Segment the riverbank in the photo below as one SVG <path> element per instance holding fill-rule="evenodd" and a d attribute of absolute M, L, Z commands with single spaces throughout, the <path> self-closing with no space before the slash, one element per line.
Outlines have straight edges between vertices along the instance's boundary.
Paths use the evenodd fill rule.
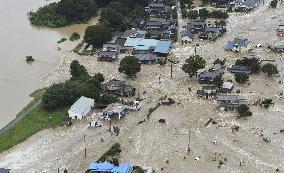
<path fill-rule="evenodd" d="M 2 128 L 14 119 L 16 118 L 16 114 L 22 110 L 28 103 L 32 101 L 32 97 L 29 97 L 29 94 L 38 89 L 44 86 L 42 79 L 47 74 L 56 70 L 60 61 L 60 57 L 69 52 L 77 45 L 79 41 L 69 41 L 59 44 L 55 43 L 63 37 L 69 38 L 73 32 L 78 32 L 82 37 L 87 26 L 97 23 L 99 16 L 91 19 L 88 24 L 77 24 L 67 27 L 52 29 L 34 26 L 30 24 L 26 14 L 30 11 L 37 9 L 45 4 L 57 1 L 58 0 L 16 0 L 14 1 L 0 1 L 0 18 L 3 23 L 9 23 L 9 25 L 3 25 L 0 29 L 0 37 L 6 42 L 0 42 L 1 51 L 0 78 L 0 102 L 1 106 L 0 115 L 0 128 Z M 27 64 L 25 60 L 25 56 L 32 56 L 36 60 L 31 64 Z M 58 51 L 58 47 L 60 47 L 61 51 Z"/>

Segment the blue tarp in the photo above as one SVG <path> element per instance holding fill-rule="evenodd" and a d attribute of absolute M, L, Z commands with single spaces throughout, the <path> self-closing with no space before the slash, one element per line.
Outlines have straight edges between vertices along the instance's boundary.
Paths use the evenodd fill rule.
<path fill-rule="evenodd" d="M 160 40 L 157 45 L 154 51 L 156 53 L 168 54 L 170 50 L 171 46 L 171 41 L 169 40 Z"/>
<path fill-rule="evenodd" d="M 118 165 L 120 166 L 116 166 L 111 163 L 107 162 L 94 162 L 89 165 L 89 170 L 93 172 L 102 172 L 119 173 L 129 173 L 129 171 L 130 171 L 132 167 L 131 165 L 127 163 L 122 163 Z"/>

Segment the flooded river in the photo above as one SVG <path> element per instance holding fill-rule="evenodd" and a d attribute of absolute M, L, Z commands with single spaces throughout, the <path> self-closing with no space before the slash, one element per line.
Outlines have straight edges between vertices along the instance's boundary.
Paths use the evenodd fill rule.
<path fill-rule="evenodd" d="M 0 35 L 1 40 L 0 45 L 1 54 L 0 57 L 0 105 L 0 128 L 1 128 L 11 121 L 20 110 L 32 99 L 29 95 L 31 93 L 42 86 L 41 79 L 48 73 L 52 72 L 57 66 L 63 53 L 72 49 L 79 42 L 72 42 L 68 41 L 58 45 L 56 42 L 64 37 L 68 38 L 74 31 L 81 33 L 81 37 L 87 25 L 85 24 L 77 25 L 56 29 L 51 29 L 33 26 L 28 22 L 27 14 L 30 10 L 34 10 L 43 5 L 53 1 L 37 0 L 8 0 L 10 1 L 0 0 L 0 22 L 1 20 Z M 32 56 L 36 61 L 32 64 L 27 64 L 24 57 L 28 55 Z M 89 23 L 97 23 L 97 18 L 93 18 Z M 58 47 L 63 48 L 58 52 Z"/>

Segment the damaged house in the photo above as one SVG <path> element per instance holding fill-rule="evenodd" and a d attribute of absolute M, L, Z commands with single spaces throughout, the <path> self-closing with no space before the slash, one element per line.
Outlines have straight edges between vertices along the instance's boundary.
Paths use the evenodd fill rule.
<path fill-rule="evenodd" d="M 248 104 L 247 100 L 243 97 L 239 95 L 219 95 L 217 99 L 217 101 L 219 104 L 220 108 L 229 109 L 235 109 L 237 108 L 241 105 L 248 105 Z"/>
<path fill-rule="evenodd" d="M 215 85 L 206 85 L 202 86 L 202 89 L 198 90 L 197 91 L 197 95 L 200 97 L 207 96 L 205 97 L 211 96 L 215 96 L 217 95 L 218 87 Z"/>
<path fill-rule="evenodd" d="M 247 12 L 251 11 L 259 5 L 260 1 L 261 0 L 234 0 L 234 1 L 230 3 L 230 5 L 234 11 L 241 12 Z"/>
<path fill-rule="evenodd" d="M 102 84 L 102 89 L 106 92 L 110 93 L 111 94 L 116 94 L 122 96 L 130 96 L 135 94 L 135 88 L 125 82 L 125 81 L 114 79 L 104 84 Z"/>
<path fill-rule="evenodd" d="M 182 31 L 181 30 L 181 34 L 182 44 L 184 44 L 191 43 L 193 39 L 193 35 L 191 31 L 187 29 L 186 29 Z"/>
<path fill-rule="evenodd" d="M 226 47 L 229 50 L 236 52 L 244 52 L 248 51 L 249 47 L 249 43 L 250 43 L 248 39 L 244 38 L 235 38 L 232 40 L 228 40 Z"/>

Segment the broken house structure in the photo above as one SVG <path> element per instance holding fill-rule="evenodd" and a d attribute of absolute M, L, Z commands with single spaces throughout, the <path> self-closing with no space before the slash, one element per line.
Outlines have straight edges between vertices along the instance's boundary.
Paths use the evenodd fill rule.
<path fill-rule="evenodd" d="M 233 90 L 234 84 L 234 83 L 226 81 L 225 83 L 224 81 L 221 87 L 220 91 L 224 93 L 229 92 L 231 92 Z"/>
<path fill-rule="evenodd" d="M 131 165 L 127 163 L 121 163 L 117 166 L 116 167 L 113 163 L 105 162 L 94 162 L 90 164 L 87 171 L 85 172 L 92 173 L 131 173 L 133 169 Z"/>
<path fill-rule="evenodd" d="M 99 115 L 107 118 L 113 117 L 114 116 L 119 118 L 120 120 L 129 110 L 132 111 L 138 111 L 140 108 L 140 106 L 138 101 L 134 101 L 131 105 L 126 105 L 119 103 L 113 103 L 107 106 Z"/>
<path fill-rule="evenodd" d="M 231 2 L 230 5 L 234 11 L 243 12 L 247 12 L 251 11 L 259 5 L 260 1 L 261 0 L 235 0 Z"/>
<path fill-rule="evenodd" d="M 69 117 L 71 117 L 73 119 L 80 119 L 80 120 L 88 114 L 94 106 L 95 103 L 94 99 L 89 98 L 82 96 L 71 106 L 71 107 L 68 111 Z"/>
<path fill-rule="evenodd" d="M 284 43 L 280 44 L 279 44 L 273 47 L 272 50 L 274 52 L 279 53 L 283 53 L 284 51 Z"/>
<path fill-rule="evenodd" d="M 226 47 L 229 50 L 237 52 L 246 52 L 249 48 L 249 40 L 245 38 L 235 38 L 232 40 L 228 40 Z"/>
<path fill-rule="evenodd" d="M 102 89 L 106 92 L 110 93 L 111 94 L 117 94 L 121 96 L 127 96 L 134 95 L 135 93 L 135 88 L 125 82 L 125 81 L 114 79 L 104 84 L 102 84 Z"/>
<path fill-rule="evenodd" d="M 216 96 L 218 91 L 218 87 L 215 85 L 206 85 L 202 86 L 202 89 L 198 90 L 197 91 L 197 95 L 200 97 L 207 96 L 205 97 L 210 96 Z"/>
<path fill-rule="evenodd" d="M 284 20 L 281 20 L 277 29 L 277 35 L 281 37 L 284 37 Z"/>
<path fill-rule="evenodd" d="M 247 100 L 243 97 L 239 95 L 218 95 L 217 100 L 217 101 L 219 104 L 220 108 L 229 109 L 235 109 L 239 107 L 241 105 L 248 105 L 248 104 Z"/>
<path fill-rule="evenodd" d="M 224 72 L 223 70 L 213 70 L 211 69 L 207 71 L 204 71 L 198 74 L 198 82 L 201 84 L 212 84 L 214 83 L 214 79 L 217 77 L 222 76 Z"/>

